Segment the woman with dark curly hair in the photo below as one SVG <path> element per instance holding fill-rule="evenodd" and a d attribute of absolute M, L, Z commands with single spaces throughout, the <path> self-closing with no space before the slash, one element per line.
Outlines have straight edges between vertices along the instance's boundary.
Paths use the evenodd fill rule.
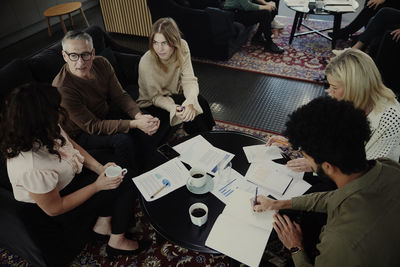
<path fill-rule="evenodd" d="M 91 229 L 99 236 L 109 239 L 106 250 L 109 255 L 124 254 L 135 254 L 141 251 L 146 244 L 125 238 L 124 234 L 134 221 L 133 211 L 135 203 L 136 193 L 135 188 L 131 179 L 126 179 L 122 176 L 112 177 L 105 177 L 105 169 L 116 163 L 109 163 L 102 165 L 68 136 L 58 124 L 66 116 L 66 112 L 60 105 L 61 97 L 56 88 L 46 84 L 30 83 L 14 89 L 7 99 L 0 123 L 0 151 L 7 160 L 7 168 L 15 199 L 22 202 L 23 214 L 26 218 L 27 227 L 31 229 L 35 241 L 45 254 L 45 259 L 50 266 L 57 266 L 66 265 L 83 246 L 91 233 Z M 82 172 L 83 166 L 87 168 Z"/>

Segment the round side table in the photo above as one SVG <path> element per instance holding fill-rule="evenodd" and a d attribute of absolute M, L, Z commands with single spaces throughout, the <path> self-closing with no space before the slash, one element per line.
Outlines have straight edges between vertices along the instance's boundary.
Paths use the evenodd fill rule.
<path fill-rule="evenodd" d="M 81 2 L 68 2 L 70 3 L 65 3 L 50 7 L 44 11 L 44 16 L 46 17 L 48 26 L 48 35 L 50 36 L 52 35 L 50 22 L 50 18 L 58 16 L 60 20 L 61 25 L 64 32 L 64 35 L 67 31 L 67 30 L 64 22 L 62 16 L 68 14 L 70 20 L 71 26 L 72 27 L 73 26 L 73 22 L 72 18 L 71 13 L 75 11 L 80 10 L 82 16 L 85 23 L 88 28 L 89 24 L 83 11 Z"/>

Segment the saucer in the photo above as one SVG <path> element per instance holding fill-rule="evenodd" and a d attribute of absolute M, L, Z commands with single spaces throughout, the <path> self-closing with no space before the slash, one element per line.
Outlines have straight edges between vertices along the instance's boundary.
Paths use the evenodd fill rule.
<path fill-rule="evenodd" d="M 186 186 L 188 190 L 192 193 L 197 194 L 204 194 L 209 192 L 213 190 L 214 184 L 214 182 L 211 176 L 207 175 L 207 180 L 205 184 L 201 187 L 195 187 L 188 184 L 190 183 L 186 183 Z"/>

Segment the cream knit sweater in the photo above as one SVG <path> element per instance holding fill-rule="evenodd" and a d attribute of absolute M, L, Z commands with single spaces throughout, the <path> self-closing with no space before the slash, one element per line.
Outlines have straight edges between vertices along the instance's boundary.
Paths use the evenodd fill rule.
<path fill-rule="evenodd" d="M 186 100 L 182 104 L 182 106 L 187 106 L 192 103 L 197 115 L 203 113 L 203 111 L 198 102 L 199 89 L 197 79 L 194 75 L 189 48 L 187 42 L 182 39 L 182 54 L 183 62 L 182 67 L 179 67 L 176 58 L 176 50 L 168 60 L 162 61 L 168 68 L 166 72 L 157 65 L 156 59 L 148 50 L 142 57 L 139 64 L 139 95 L 137 102 L 140 107 L 147 107 L 152 105 L 164 109 L 170 113 L 170 124 L 173 126 L 182 122 L 176 115 L 176 105 L 170 96 L 173 94 L 184 94 Z"/>

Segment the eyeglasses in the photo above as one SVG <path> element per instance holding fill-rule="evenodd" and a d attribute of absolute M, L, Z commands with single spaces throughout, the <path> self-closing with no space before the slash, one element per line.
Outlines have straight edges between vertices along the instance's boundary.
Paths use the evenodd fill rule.
<path fill-rule="evenodd" d="M 80 56 L 84 61 L 89 61 L 91 59 L 93 50 L 89 52 L 80 53 L 82 54 L 73 53 L 69 53 L 65 51 L 64 51 L 68 56 L 71 61 L 78 61 Z"/>

